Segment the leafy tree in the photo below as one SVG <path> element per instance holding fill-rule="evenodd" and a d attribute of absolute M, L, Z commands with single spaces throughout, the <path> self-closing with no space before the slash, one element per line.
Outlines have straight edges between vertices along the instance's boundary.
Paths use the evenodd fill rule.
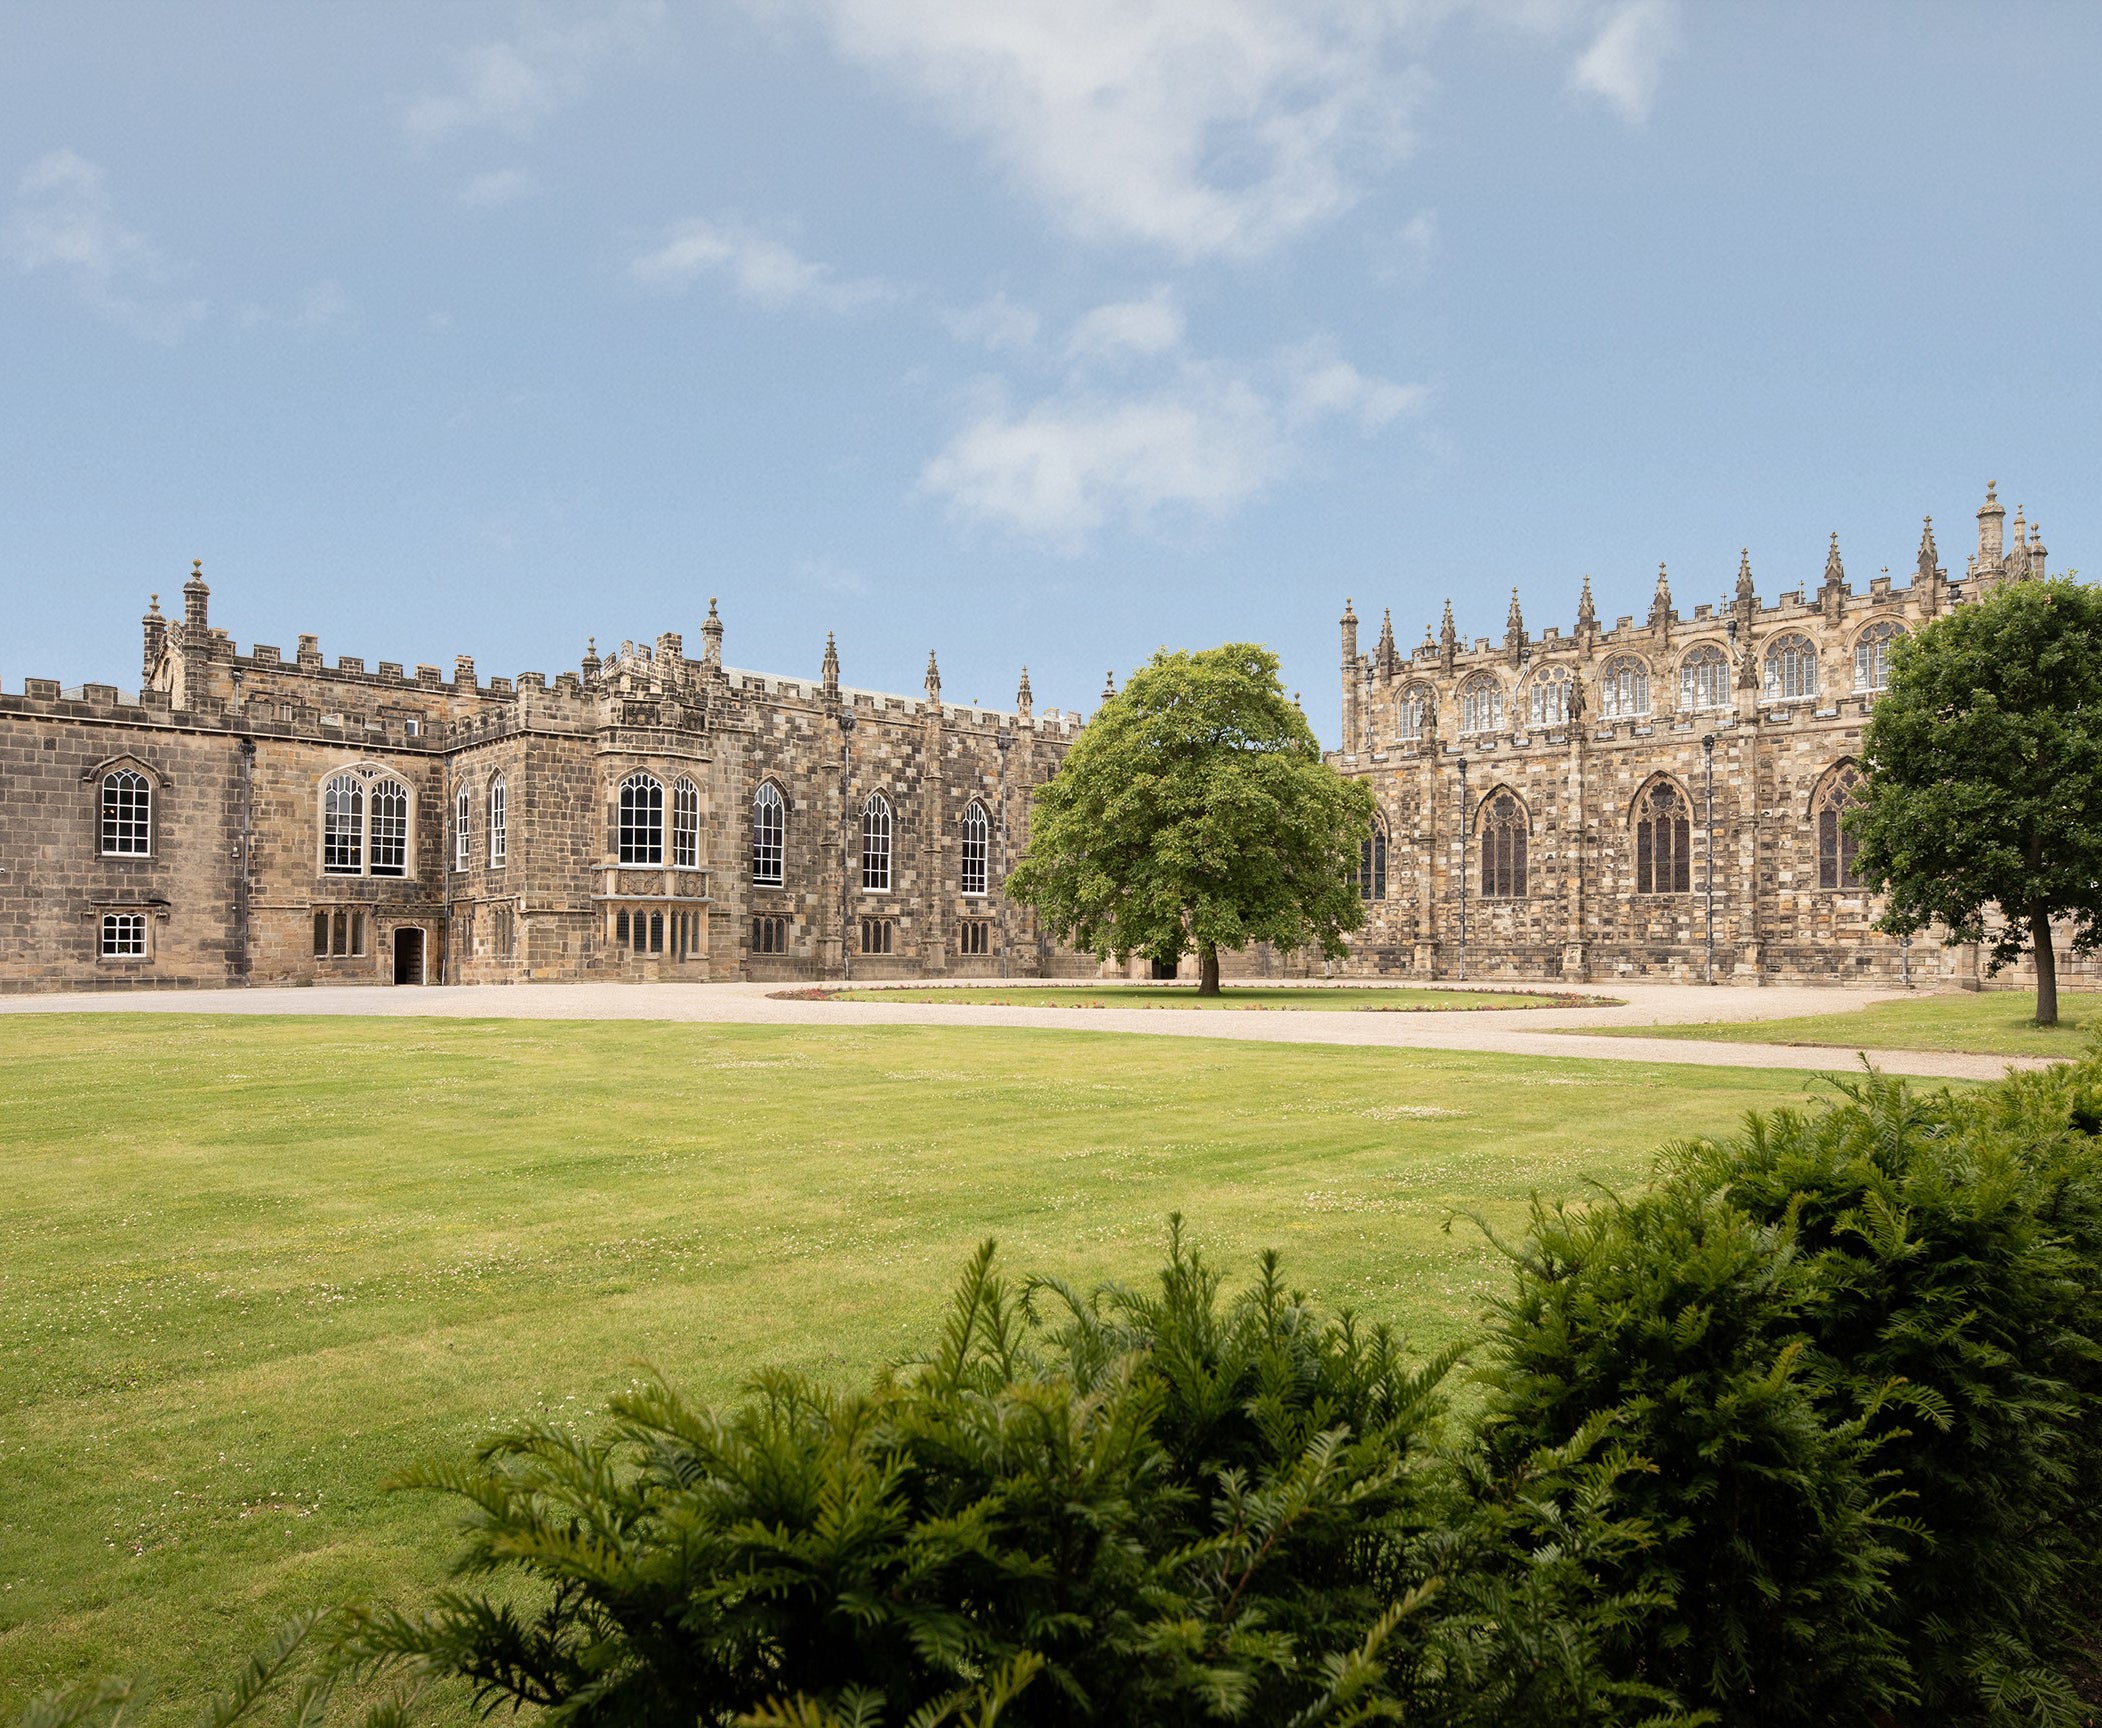
<path fill-rule="evenodd" d="M 1940 922 L 1950 944 L 1989 942 L 1991 971 L 2033 951 L 2039 1025 L 2058 1020 L 2052 918 L 2072 918 L 2076 954 L 2102 945 L 2102 592 L 2068 578 L 2010 583 L 1897 643 L 1888 690 L 1876 703 L 1864 735 L 1865 792 L 1860 806 L 1844 819 L 1858 843 L 1855 869 L 1869 885 L 1890 895 L 1880 927 L 1903 936 Z M 2002 921 L 1988 933 L 1987 908 L 1997 906 Z"/>
<path fill-rule="evenodd" d="M 1137 953 L 1170 965 L 1193 948 L 1200 959 L 1202 995 L 1219 992 L 1219 951 L 1265 940 L 1285 949 L 1313 946 L 1332 959 L 1345 953 L 1343 934 L 1363 922 L 1354 872 L 1374 812 L 1370 790 L 1328 768 L 1306 718 L 1281 688 L 1277 656 L 1258 645 L 1237 643 L 1200 651 L 1160 651 L 1084 728 L 1056 774 L 1036 791 L 1028 847 L 1006 884 L 1010 894 L 1037 907 L 1050 931 L 1089 952 L 1122 961 Z"/>

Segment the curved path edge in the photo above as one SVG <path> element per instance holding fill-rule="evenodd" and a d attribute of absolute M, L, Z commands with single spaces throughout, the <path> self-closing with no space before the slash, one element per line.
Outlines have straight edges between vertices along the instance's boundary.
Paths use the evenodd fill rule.
<path fill-rule="evenodd" d="M 1490 1054 L 1661 1065 L 1859 1072 L 1863 1056 L 1846 1048 L 1581 1035 L 1589 1028 L 1740 1019 L 1746 1023 L 1867 1006 L 1900 993 L 1786 988 L 1752 991 L 1669 985 L 1616 985 L 1602 989 L 1618 1006 L 1525 1010 L 1522 1029 L 1495 1011 L 1332 1012 L 1327 1010 L 1042 1008 L 781 999 L 782 984 L 550 984 L 415 988 L 353 986 L 66 993 L 0 996 L 0 1015 L 52 1013 L 149 1013 L 553 1020 L 617 1019 L 810 1027 L 892 1025 L 1000 1027 Z M 1865 1053 L 1876 1069 L 1906 1077 L 1989 1080 L 2013 1070 L 2047 1067 L 2047 1058 L 1882 1049 Z"/>

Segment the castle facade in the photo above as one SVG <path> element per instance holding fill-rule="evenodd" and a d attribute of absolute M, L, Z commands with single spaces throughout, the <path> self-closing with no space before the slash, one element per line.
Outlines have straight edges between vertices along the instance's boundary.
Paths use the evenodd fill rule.
<path fill-rule="evenodd" d="M 1861 593 L 1848 581 L 1835 534 L 1819 581 L 1762 601 L 1744 554 L 1732 591 L 1682 617 L 1661 567 L 1647 618 L 1599 623 L 1585 579 L 1573 633 L 1528 631 L 1514 590 L 1502 639 L 1460 640 L 1448 601 L 1441 630 L 1404 654 L 1387 619 L 1371 653 L 1358 651 L 1359 620 L 1348 602 L 1342 618 L 1343 747 L 1330 760 L 1374 790 L 1380 823 L 1360 862 L 1366 925 L 1354 942 L 1353 971 L 1424 978 L 1979 983 L 1978 951 L 1888 938 L 1872 928 L 1881 904 L 1855 879 L 1852 842 L 1839 821 L 1856 786 L 1863 724 L 1887 679 L 1892 642 L 2002 582 L 2043 576 L 2047 557 L 2038 527 L 2007 515 L 1991 484 L 1978 514 L 1978 547 L 1957 579 L 1941 567 L 1929 518 L 1908 584 L 1879 573 Z"/>
<path fill-rule="evenodd" d="M 722 663 L 723 627 L 711 600 L 698 659 L 671 633 L 559 674 L 480 678 L 466 656 L 451 669 L 323 658 L 315 638 L 243 651 L 209 618 L 209 589 L 193 569 L 178 618 L 146 612 L 138 690 L 29 678 L 0 708 L 0 990 L 321 983 L 1095 976 L 1095 961 L 1052 944 L 1002 887 L 1028 833 L 1030 796 L 1073 743 L 1078 716 L 1035 712 L 1025 669 L 1013 709 L 945 705 L 933 656 L 920 697 L 847 688 L 830 638 L 815 681 L 735 671 Z M 1861 732 L 1897 637 L 1998 584 L 2044 573 L 2042 536 L 1989 490 L 1962 578 L 1939 567 L 1930 520 L 1908 585 L 1880 574 L 1857 594 L 1833 542 L 1820 583 L 1762 602 L 1741 559 L 1734 592 L 1681 617 L 1661 569 L 1648 618 L 1599 625 L 1586 581 L 1573 634 L 1528 634 L 1514 591 L 1503 640 L 1460 641 L 1448 602 L 1442 630 L 1403 655 L 1387 621 L 1368 655 L 1347 602 L 1342 622 L 1343 743 L 1330 760 L 1374 790 L 1380 821 L 1359 868 L 1366 922 L 1341 973 L 1420 979 L 1977 981 L 1978 954 L 1882 937 L 1839 819 L 1856 784 Z M 1230 973 L 1290 977 L 1320 965 L 1263 949 L 1227 958 Z"/>
<path fill-rule="evenodd" d="M 464 656 L 451 669 L 322 658 L 316 639 L 241 650 L 211 619 L 201 568 L 185 583 L 180 617 L 146 612 L 139 690 L 32 679 L 0 704 L 0 988 L 771 978 L 1035 975 L 1066 966 L 1001 890 L 1008 862 L 1026 838 L 1030 789 L 1054 770 L 1078 727 L 1076 716 L 1035 712 L 1025 669 L 1013 710 L 945 705 L 932 655 L 922 697 L 889 696 L 846 687 L 829 637 L 819 678 L 806 681 L 732 670 L 722 663 L 722 626 L 712 600 L 698 660 L 670 633 L 561 674 L 482 678 Z"/>

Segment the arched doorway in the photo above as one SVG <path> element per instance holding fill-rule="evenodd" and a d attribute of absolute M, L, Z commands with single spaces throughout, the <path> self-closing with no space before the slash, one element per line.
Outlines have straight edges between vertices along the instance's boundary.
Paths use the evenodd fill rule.
<path fill-rule="evenodd" d="M 400 926 L 393 932 L 393 982 L 398 985 L 422 985 L 425 981 L 425 932 L 418 926 Z"/>

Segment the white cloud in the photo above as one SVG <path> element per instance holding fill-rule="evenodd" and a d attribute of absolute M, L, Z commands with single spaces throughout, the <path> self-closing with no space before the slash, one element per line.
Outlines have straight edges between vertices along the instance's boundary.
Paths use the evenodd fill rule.
<path fill-rule="evenodd" d="M 1034 310 L 1010 300 L 1003 291 L 976 306 L 943 315 L 943 321 L 953 337 L 959 341 L 993 350 L 1025 350 L 1035 345 L 1040 329 L 1040 318 Z"/>
<path fill-rule="evenodd" d="M 695 218 L 674 226 L 661 246 L 636 258 L 629 268 L 634 278 L 645 286 L 679 291 L 710 275 L 723 275 L 741 296 L 772 311 L 800 303 L 835 312 L 850 312 L 892 297 L 890 289 L 877 282 L 839 279 L 829 266 L 805 260 L 781 242 L 740 229 Z"/>
<path fill-rule="evenodd" d="M 1646 121 L 1657 92 L 1664 62 L 1679 45 L 1679 20 L 1676 0 L 1623 0 L 1613 8 L 1570 74 L 1571 88 L 1601 98 L 1632 125 Z"/>
<path fill-rule="evenodd" d="M 1106 304 L 1092 310 L 1079 320 L 1067 346 L 1069 355 L 1111 359 L 1123 355 L 1149 356 L 1168 352 L 1181 346 L 1185 331 L 1184 316 L 1167 288 L 1160 288 L 1144 300 Z"/>
<path fill-rule="evenodd" d="M 69 278 L 84 300 L 101 315 L 133 333 L 155 341 L 172 342 L 207 313 L 207 302 L 180 294 L 175 285 L 178 274 L 141 232 L 124 226 L 114 215 L 105 170 L 70 149 L 60 149 L 44 156 L 20 176 L 13 211 L 0 246 L 23 273 L 46 271 Z"/>
<path fill-rule="evenodd" d="M 1350 418 L 1368 435 L 1422 401 L 1422 391 L 1367 377 L 1320 344 L 1285 351 L 1263 366 L 1246 370 L 1203 360 L 1180 359 L 1156 386 L 1121 395 L 1106 394 L 1081 379 L 1018 411 L 998 388 L 921 475 L 920 490 L 945 500 L 952 513 L 1073 549 L 1114 518 L 1144 529 L 1163 510 L 1178 509 L 1221 518 L 1267 491 L 1302 461 L 1308 441 L 1325 421 Z"/>
<path fill-rule="evenodd" d="M 589 10 L 586 16 L 529 25 L 512 38 L 479 44 L 457 56 L 457 80 L 451 89 L 417 99 L 403 114 L 404 129 L 418 143 L 435 144 L 466 131 L 488 128 L 516 137 L 525 136 L 557 110 L 583 95 L 600 63 L 617 54 L 637 54 L 652 42 L 666 13 L 661 0 L 616 0 Z"/>
<path fill-rule="evenodd" d="M 518 202 L 533 195 L 537 188 L 537 181 L 530 171 L 516 167 L 477 174 L 470 178 L 461 189 L 459 197 L 461 203 L 473 208 L 495 208 Z"/>
<path fill-rule="evenodd" d="M 239 322 L 246 327 L 270 326 L 316 329 L 338 322 L 353 311 L 352 303 L 339 284 L 330 279 L 311 285 L 289 310 L 281 312 L 260 304 L 253 303 L 243 306 L 238 314 Z"/>
<path fill-rule="evenodd" d="M 1185 258 L 1256 253 L 1350 206 L 1365 171 L 1400 154 L 1423 79 L 1399 58 L 1411 9 L 1344 0 L 1017 0 L 961 5 L 952 0 L 803 0 L 824 15 L 843 54 L 886 69 L 934 101 L 957 130 L 984 139 L 1010 174 L 1086 238 L 1154 242 Z"/>

